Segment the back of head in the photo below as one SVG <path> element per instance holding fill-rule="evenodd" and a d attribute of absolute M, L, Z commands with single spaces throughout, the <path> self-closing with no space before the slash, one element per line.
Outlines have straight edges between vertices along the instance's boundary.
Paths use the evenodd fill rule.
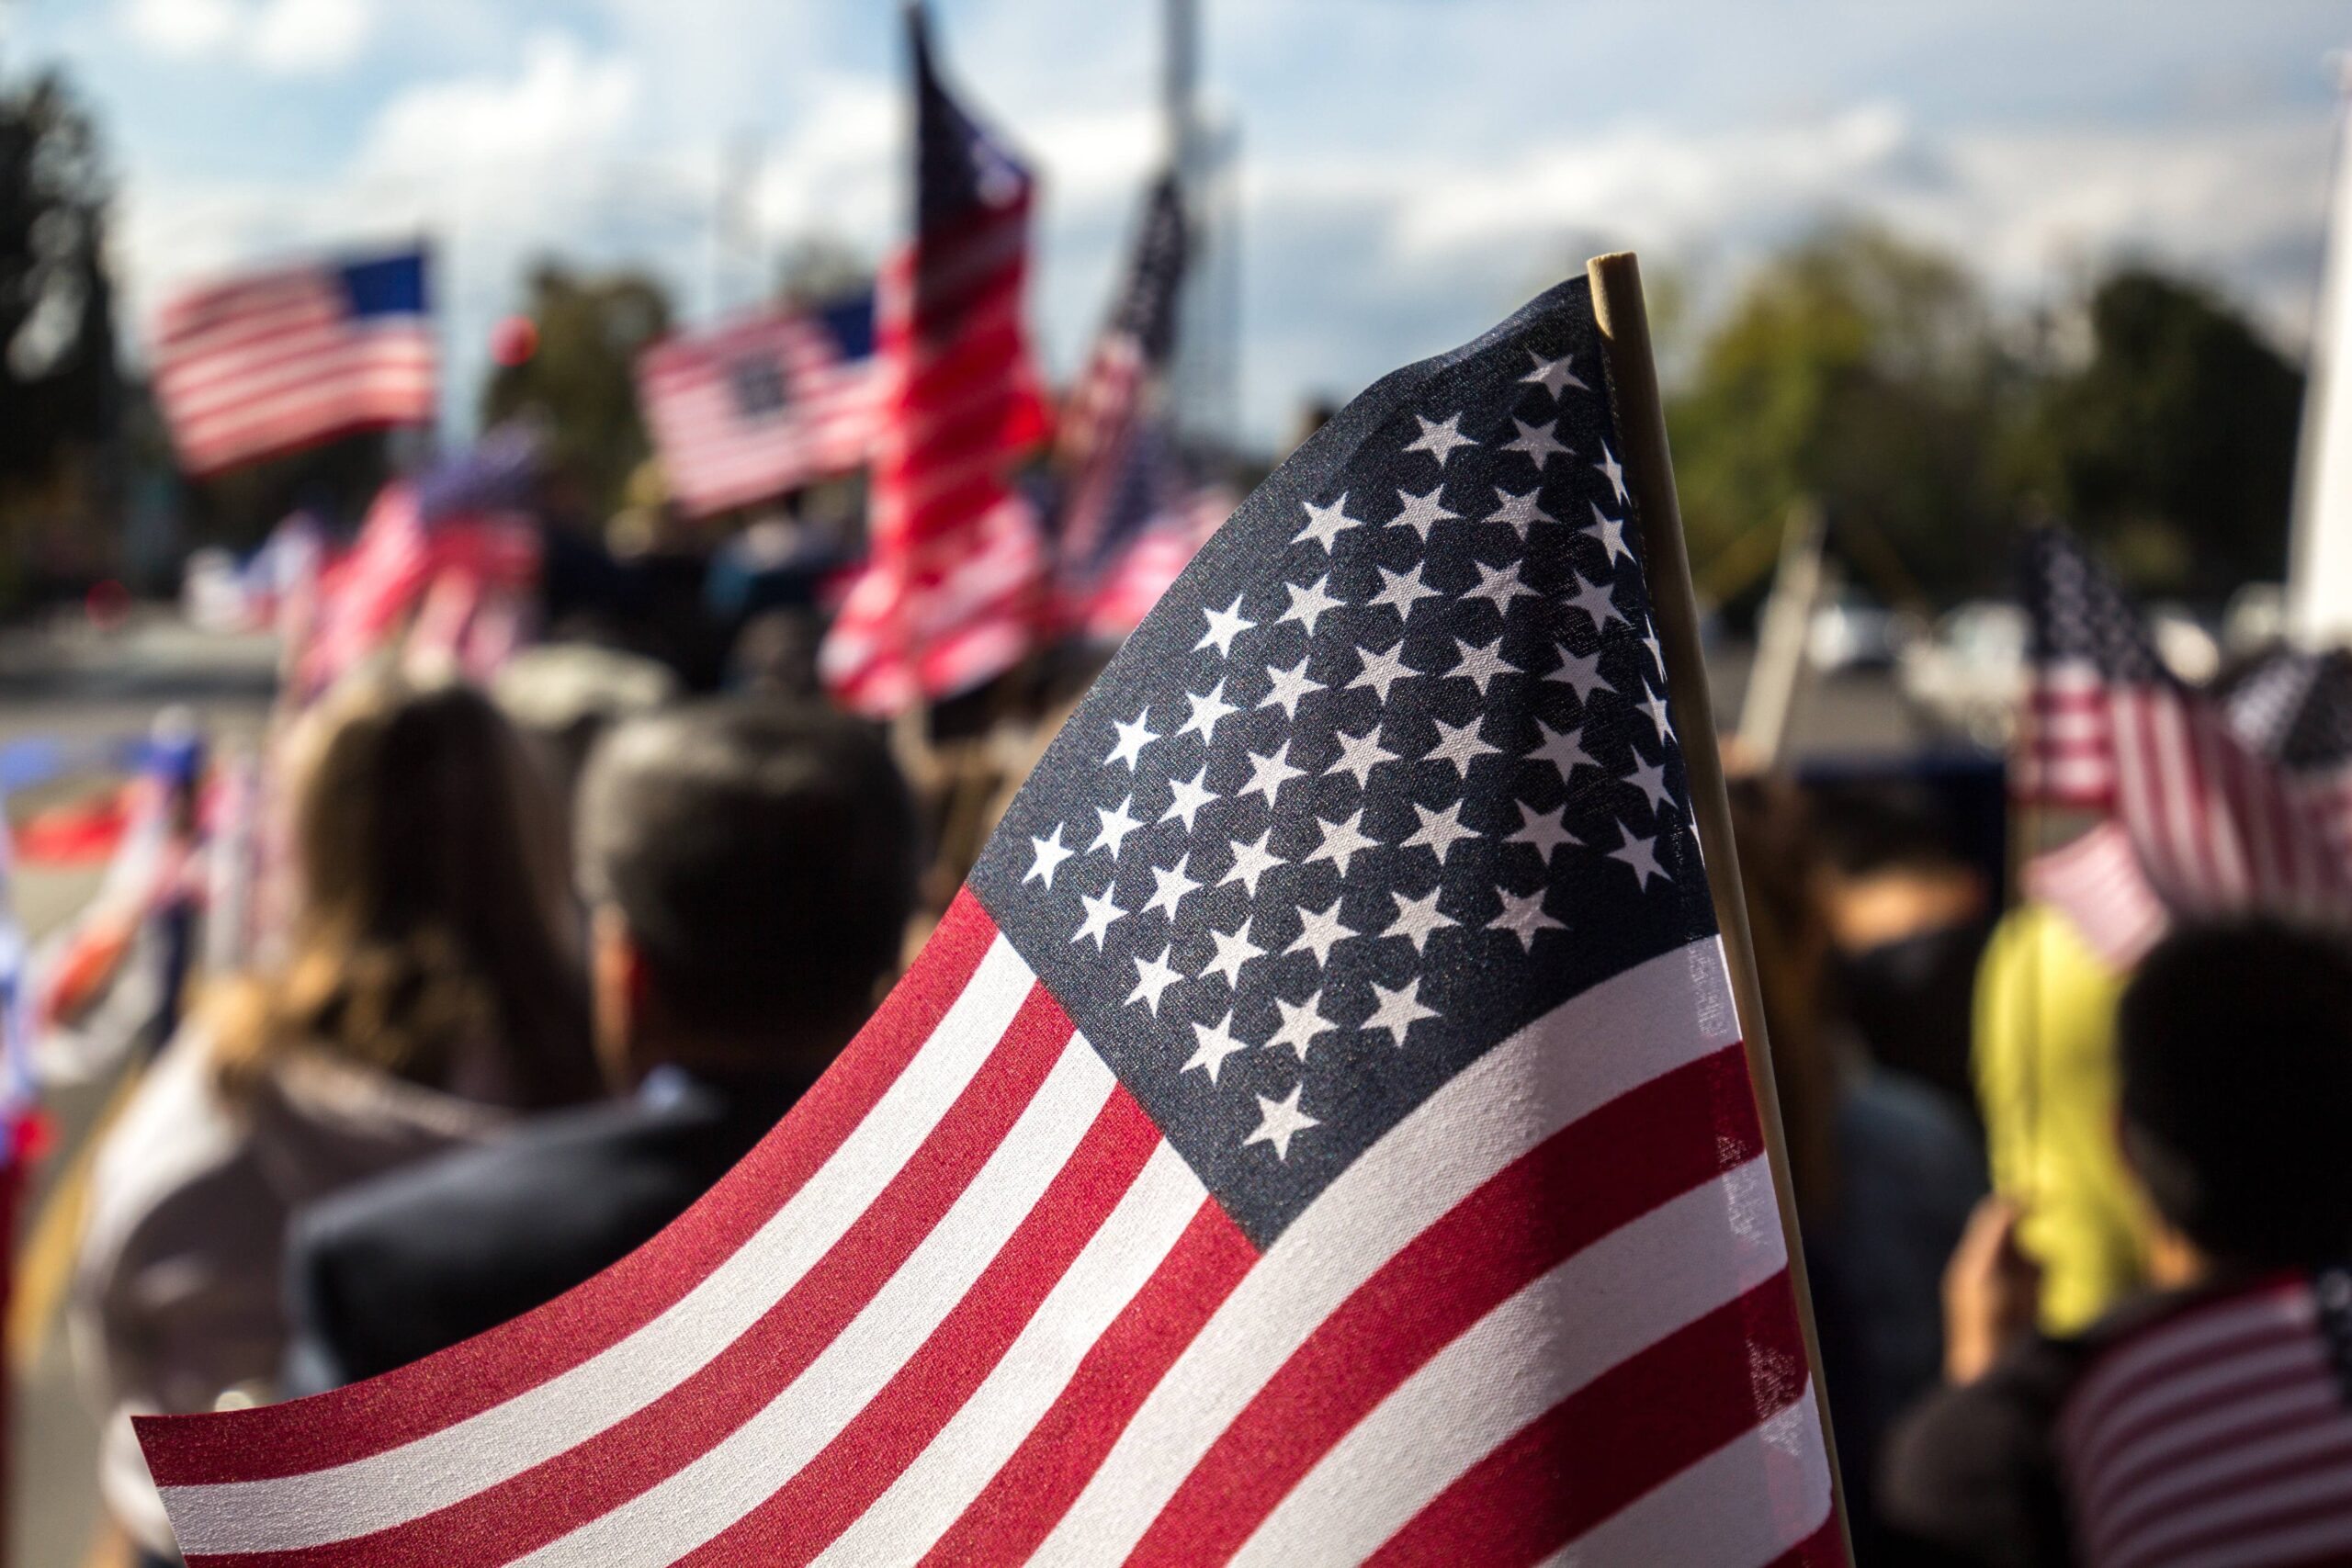
<path fill-rule="evenodd" d="M 815 704 L 742 697 L 707 701 L 624 722 L 605 739 L 590 763 L 578 805 L 579 863 L 587 892 L 619 913 L 667 1019 L 677 1030 L 733 1043 L 809 1048 L 838 1046 L 865 1018 L 879 983 L 895 966 L 920 868 L 910 792 L 880 739 L 868 727 Z"/>
<path fill-rule="evenodd" d="M 231 1079 L 289 1044 L 319 1048 L 425 1083 L 446 1085 L 470 1076 L 495 1096 L 526 1105 L 565 1103 L 595 1092 L 584 986 L 576 957 L 557 801 L 521 739 L 481 693 L 460 685 L 421 686 L 373 676 L 339 690 L 306 720 L 292 742 L 292 858 L 298 890 L 290 953 L 283 972 L 227 1010 L 220 1042 Z"/>
<path fill-rule="evenodd" d="M 2184 928 L 2150 952 L 2123 995 L 2117 1019 L 2126 1152 L 2161 1215 L 2211 1258 L 2251 1267 L 2315 1266 L 2352 1257 L 2352 1163 L 2345 1156 L 2345 1128 L 2352 1119 L 2352 948 L 2342 936 L 2262 919 Z"/>

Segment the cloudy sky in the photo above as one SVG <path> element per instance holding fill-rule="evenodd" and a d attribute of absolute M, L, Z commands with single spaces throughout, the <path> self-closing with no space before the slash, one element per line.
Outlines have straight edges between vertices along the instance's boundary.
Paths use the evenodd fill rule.
<path fill-rule="evenodd" d="M 1770 246 L 1832 215 L 1871 214 L 1966 255 L 2007 299 L 2061 295 L 2113 254 L 2150 254 L 2209 276 L 2258 309 L 2283 344 L 2299 345 L 2316 288 L 2335 111 L 2331 52 L 2352 41 L 2341 1 L 2076 0 L 1204 0 L 1205 98 L 1238 136 L 1242 425 L 1272 440 L 1311 392 L 1348 392 L 1393 365 L 1462 340 L 1592 250 L 1628 243 L 1718 293 Z M 757 147 L 751 229 L 768 252 L 817 233 L 876 253 L 898 233 L 903 204 L 900 53 L 893 7 L 879 0 L 0 0 L 0 70 L 62 60 L 103 116 L 121 176 L 119 259 L 139 311 L 176 281 L 281 249 L 430 233 L 442 268 L 460 418 L 494 317 L 515 301 L 526 262 L 541 253 L 653 267 L 693 316 L 741 287 L 713 263 L 718 186 Z M 958 82 L 1038 164 L 1047 185 L 1035 311 L 1051 367 L 1067 371 L 1099 310 L 1138 185 L 1159 153 L 1153 0 L 936 0 L 944 50 Z"/>

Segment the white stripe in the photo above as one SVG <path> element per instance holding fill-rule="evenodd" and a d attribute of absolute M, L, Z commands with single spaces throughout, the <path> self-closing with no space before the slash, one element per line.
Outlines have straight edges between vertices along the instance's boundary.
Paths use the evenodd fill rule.
<path fill-rule="evenodd" d="M 2073 1488 L 2084 1497 L 2082 1512 L 2096 1518 L 2106 1515 L 2152 1471 L 2161 1470 L 2170 1461 L 2202 1451 L 2221 1435 L 2242 1426 L 2274 1431 L 2289 1422 L 2301 1420 L 2336 1409 L 2340 1402 L 2331 1383 L 2316 1380 L 2278 1390 L 2255 1399 L 2235 1401 L 2207 1413 L 2140 1433 L 2136 1441 L 2119 1446 L 2097 1470 L 2076 1474 Z"/>
<path fill-rule="evenodd" d="M 2328 1373 L 2315 1340 L 2290 1343 L 2260 1352 L 2234 1356 L 2221 1362 L 2199 1365 L 2181 1371 L 2121 1401 L 2091 1429 L 2078 1450 L 2080 1473 L 2097 1474 L 2149 1427 L 2172 1419 L 2177 1410 L 2250 1381 L 2304 1371 L 2322 1378 Z"/>
<path fill-rule="evenodd" d="M 1116 1079 L 1085 1037 L 1074 1033 L 1045 1082 L 967 1189 L 871 1301 L 798 1377 L 755 1416 L 662 1482 L 553 1543 L 514 1561 L 514 1568 L 657 1568 L 674 1562 L 756 1508 L 820 1451 L 885 1386 L 964 1296 L 1071 1156 L 1116 1086 Z"/>
<path fill-rule="evenodd" d="M 668 1392 L 738 1338 L 813 1266 L 878 1195 L 977 1073 L 1029 993 L 1035 976 L 1001 934 L 927 1043 L 826 1164 L 732 1256 L 653 1321 L 584 1362 L 503 1403 L 400 1447 L 332 1468 L 292 1477 L 164 1488 L 163 1495 L 185 1551 L 209 1553 L 292 1550 L 388 1529 L 462 1500 L 573 1448 Z"/>
<path fill-rule="evenodd" d="M 1596 986 L 1512 1036 L 1442 1087 L 1338 1177 L 1250 1270 L 1145 1401 L 1086 1488 L 1033 1560 L 1036 1564 L 1094 1564 L 1125 1557 L 1210 1446 L 1298 1346 L 1395 1252 L 1507 1166 L 1555 1132 L 1639 1085 L 1738 1039 L 1719 942 L 1711 937 L 1661 955 Z"/>
<path fill-rule="evenodd" d="M 2352 1497 L 2341 1467 L 2230 1493 L 2166 1518 L 2105 1560 L 2109 1568 L 2124 1568 L 2147 1562 L 2216 1564 L 2230 1562 L 2290 1563 L 2303 1561 L 2305 1548 L 2290 1555 L 2262 1542 L 2283 1537 L 2294 1540 L 2313 1529 L 2352 1540 Z M 2211 1544 L 2189 1558 L 2167 1550 L 2189 1537 L 2215 1529 L 2237 1531 L 2235 1538 Z M 2322 1518 L 2303 1524 L 2286 1525 L 2276 1517 L 2332 1503 L 2333 1506 Z M 2269 1538 L 2242 1532 L 2271 1530 Z"/>
<path fill-rule="evenodd" d="M 2176 1324 L 2137 1344 L 2128 1344 L 2101 1359 L 2068 1398 L 2061 1420 L 2062 1436 L 2070 1443 L 2080 1443 L 2093 1424 L 2104 1425 L 2109 1414 L 2104 1406 L 2120 1389 L 2162 1365 L 2210 1363 L 2212 1349 L 2242 1337 L 2284 1335 L 2311 1327 L 2316 1321 L 2316 1301 L 2307 1290 L 2264 1293 L 2204 1313 L 2188 1324 Z"/>
<path fill-rule="evenodd" d="M 1065 1389 L 1083 1359 L 1158 1269 L 1207 1200 L 1207 1191 L 1181 1156 L 1163 1141 L 1121 1201 L 985 1380 L 915 1461 L 817 1562 L 836 1568 L 882 1562 L 913 1562 L 948 1530 L 1009 1460 Z"/>
<path fill-rule="evenodd" d="M 1760 1568 L 1818 1531 L 1830 1517 L 1831 1483 L 1810 1382 L 1793 1404 L 1777 1416 L 1657 1488 L 1544 1561 L 1541 1568 L 1626 1568 L 1630 1565 L 1703 1565 L 1707 1568 Z"/>
<path fill-rule="evenodd" d="M 1760 1156 L 1634 1220 L 1558 1264 L 1498 1306 L 1419 1370 L 1332 1449 L 1269 1516 L 1234 1560 L 1237 1567 L 1365 1558 L 1492 1450 L 1610 1369 L 1781 1272 L 1786 1264 L 1768 1159 Z"/>
<path fill-rule="evenodd" d="M 2158 1482 L 2139 1487 L 2092 1515 L 2088 1533 L 2104 1551 L 2122 1552 L 2133 1545 L 2134 1534 L 2172 1518 L 2207 1519 L 2215 1499 L 2185 1509 L 2178 1500 L 2188 1490 L 2225 1482 L 2237 1483 L 2230 1495 L 2242 1495 L 2266 1474 L 2334 1450 L 2340 1454 L 2352 1448 L 2352 1431 L 2340 1417 L 2340 1397 L 2331 1385 L 2315 1382 L 2303 1391 L 2301 1416 L 2335 1415 L 2339 1418 L 2312 1422 L 2296 1429 L 2251 1439 L 2241 1433 L 2200 1460 L 2164 1470 Z"/>
<path fill-rule="evenodd" d="M 2207 1548 L 2194 1558 L 2179 1560 L 2184 1564 L 2194 1563 L 2197 1568 L 2270 1568 L 2277 1564 L 2303 1564 L 2318 1560 L 2323 1553 L 2338 1553 L 2352 1548 L 2352 1515 L 2336 1513 L 2316 1521 L 2248 1535 Z"/>

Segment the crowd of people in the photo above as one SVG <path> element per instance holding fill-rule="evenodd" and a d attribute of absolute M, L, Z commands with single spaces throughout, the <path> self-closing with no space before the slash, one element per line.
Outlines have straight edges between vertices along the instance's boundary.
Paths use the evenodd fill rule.
<path fill-rule="evenodd" d="M 176 1561 L 130 1417 L 269 1402 L 369 1377 L 456 1343 L 555 1297 L 622 1258 L 688 1207 L 795 1103 L 861 1026 L 951 889 L 988 809 L 899 754 L 904 740 L 788 692 L 684 697 L 638 671 L 615 714 L 560 724 L 460 683 L 366 671 L 310 708 L 276 748 L 289 887 L 285 949 L 262 975 L 209 975 L 98 1150 L 70 1320 L 77 1356 L 107 1419 L 100 1481 L 109 1512 L 148 1562 Z M 2352 1317 L 2352 1191 L 2341 1179 L 2338 1130 L 2352 1101 L 2352 950 L 2335 933 L 2259 919 L 2181 927 L 2127 975 L 2105 969 L 2030 906 L 1997 920 L 1994 880 L 1929 791 L 1755 775 L 1735 780 L 1733 807 L 1789 1160 L 1849 1520 L 1861 1563 L 2011 1564 L 2176 1560 L 2151 1547 L 2206 1529 L 2162 1437 L 2194 1457 L 2194 1498 L 2221 1498 L 2242 1533 L 2267 1529 L 2281 1426 L 2256 1409 L 2232 1422 L 2200 1358 L 2164 1344 L 2179 1324 L 2270 1302 L 2324 1351 Z M 2120 1435 L 2082 1437 L 2110 1407 L 2117 1357 L 2140 1358 Z M 2344 1432 L 2313 1430 L 2297 1462 L 2352 1467 Z"/>

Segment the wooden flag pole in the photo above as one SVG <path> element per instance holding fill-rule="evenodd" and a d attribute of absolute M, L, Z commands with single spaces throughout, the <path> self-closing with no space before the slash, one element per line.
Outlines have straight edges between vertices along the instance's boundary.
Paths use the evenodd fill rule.
<path fill-rule="evenodd" d="M 1633 500 L 1674 719 L 1681 740 L 1690 801 L 1712 892 L 1770 1160 L 1831 1478 L 1833 1506 L 1851 1562 L 1852 1548 L 1802 1250 L 1788 1153 L 1779 1113 L 1757 971 L 1699 629 L 1699 618 L 1679 515 L 1637 260 L 1633 253 L 1620 252 L 1590 259 L 1587 267 L 1617 412 L 1625 481 Z"/>

